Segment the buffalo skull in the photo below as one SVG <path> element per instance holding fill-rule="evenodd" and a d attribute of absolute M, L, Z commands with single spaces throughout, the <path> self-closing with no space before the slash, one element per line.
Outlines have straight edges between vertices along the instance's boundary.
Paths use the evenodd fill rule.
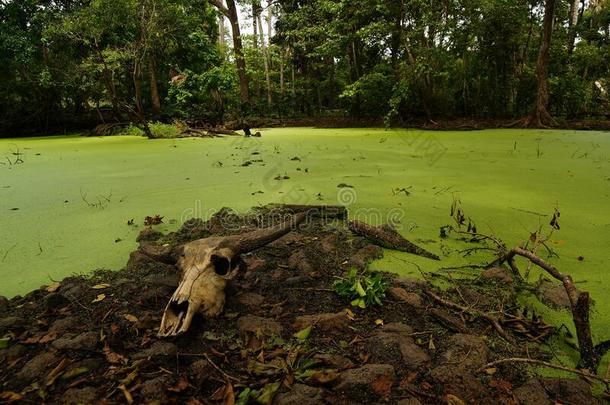
<path fill-rule="evenodd" d="M 230 280 L 236 277 L 239 270 L 240 254 L 247 253 L 266 245 L 286 234 L 303 221 L 307 217 L 308 212 L 302 212 L 295 215 L 292 219 L 275 226 L 232 236 L 203 238 L 180 246 L 175 250 L 175 254 L 178 258 L 177 264 L 182 273 L 181 280 L 165 309 L 158 334 L 159 337 L 173 336 L 186 332 L 190 326 L 195 313 L 200 313 L 208 317 L 218 316 L 222 312 L 225 302 L 225 288 Z"/>

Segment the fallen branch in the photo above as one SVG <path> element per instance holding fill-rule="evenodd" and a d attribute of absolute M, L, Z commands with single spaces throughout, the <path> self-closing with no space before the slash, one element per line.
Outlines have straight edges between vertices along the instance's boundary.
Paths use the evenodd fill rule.
<path fill-rule="evenodd" d="M 596 347 L 593 343 L 589 319 L 590 305 L 590 298 L 588 292 L 579 292 L 575 286 L 571 276 L 560 272 L 556 267 L 540 258 L 530 251 L 519 247 L 515 247 L 497 260 L 498 264 L 502 264 L 505 260 L 512 268 L 516 269 L 514 262 L 515 256 L 520 256 L 525 258 L 544 270 L 550 275 L 562 283 L 569 299 L 574 324 L 576 329 L 579 349 L 580 353 L 580 360 L 579 365 L 592 371 L 596 370 L 603 354 L 610 348 L 606 341 Z"/>
<path fill-rule="evenodd" d="M 467 313 L 472 316 L 477 317 L 481 317 L 487 320 L 494 328 L 501 337 L 510 342 L 514 342 L 514 339 L 507 334 L 504 330 L 500 324 L 498 319 L 495 317 L 486 313 L 477 311 L 472 309 L 444 299 L 428 289 L 425 289 L 423 292 L 428 296 L 440 304 L 452 309 L 462 312 Z"/>
<path fill-rule="evenodd" d="M 375 244 L 385 248 L 401 251 L 414 254 L 434 260 L 440 260 L 439 256 L 419 247 L 403 237 L 395 230 L 388 225 L 375 227 L 360 221 L 354 220 L 348 222 L 348 228 L 353 232 L 370 240 Z"/>

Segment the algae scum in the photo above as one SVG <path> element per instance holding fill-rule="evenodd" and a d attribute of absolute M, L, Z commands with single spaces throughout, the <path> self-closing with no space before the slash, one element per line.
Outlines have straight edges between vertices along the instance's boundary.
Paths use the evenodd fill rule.
<path fill-rule="evenodd" d="M 591 325 L 599 340 L 610 337 L 610 326 L 604 316 L 610 305 L 604 286 L 610 283 L 608 270 L 610 238 L 610 139 L 605 132 L 498 130 L 470 132 L 428 132 L 412 130 L 287 128 L 264 130 L 262 138 L 183 139 L 150 141 L 135 137 L 88 138 L 72 137 L 0 140 L 0 251 L 0 294 L 12 296 L 76 273 L 85 273 L 97 268 L 123 268 L 146 216 L 163 215 L 162 231 L 174 230 L 188 217 L 207 217 L 225 205 L 242 212 L 253 206 L 276 202 L 303 204 L 347 204 L 351 216 L 377 224 L 389 221 L 397 224 L 406 237 L 445 257 L 439 266 L 451 266 L 483 260 L 482 253 L 461 259 L 446 253 L 462 248 L 452 241 L 439 239 L 439 227 L 451 222 L 448 211 L 456 196 L 480 232 L 496 234 L 511 246 L 527 238 L 540 224 L 547 225 L 555 208 L 561 209 L 561 230 L 555 233 L 553 247 L 562 258 L 551 260 L 563 271 L 574 275 L 580 288 L 588 290 L 596 302 Z M 426 259 L 390 251 L 372 267 L 412 275 L 440 267 Z"/>

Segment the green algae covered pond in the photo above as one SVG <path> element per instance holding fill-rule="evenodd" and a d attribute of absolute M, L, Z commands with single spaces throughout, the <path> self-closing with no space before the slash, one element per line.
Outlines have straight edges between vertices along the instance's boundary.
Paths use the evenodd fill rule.
<path fill-rule="evenodd" d="M 440 240 L 439 227 L 452 222 L 448 212 L 454 199 L 458 197 L 465 212 L 476 222 L 479 232 L 492 233 L 512 246 L 526 239 L 541 224 L 547 226 L 556 207 L 561 211 L 561 229 L 553 234 L 553 247 L 561 257 L 550 260 L 563 271 L 572 274 L 580 287 L 589 291 L 595 302 L 592 324 L 595 340 L 609 339 L 610 279 L 610 134 L 599 132 L 520 130 L 491 130 L 471 132 L 429 132 L 410 130 L 284 128 L 264 130 L 262 138 L 237 138 L 154 140 L 135 137 L 86 138 L 77 136 L 0 140 L 0 295 L 14 296 L 75 273 L 86 273 L 98 268 L 120 269 L 125 264 L 146 216 L 158 214 L 165 217 L 159 231 L 175 230 L 182 221 L 194 216 L 207 217 L 224 205 L 243 212 L 253 206 L 275 202 L 302 204 L 346 204 L 352 216 L 373 223 L 388 222 L 397 223 L 402 234 L 441 256 L 456 248 L 450 239 Z M 456 255 L 445 256 L 441 264 L 418 257 L 390 251 L 372 267 L 417 276 L 420 268 L 425 271 L 483 260 L 481 254 L 461 259 Z M 569 313 L 547 312 L 551 322 L 569 322 Z M 134 218 L 135 226 L 126 224 Z"/>

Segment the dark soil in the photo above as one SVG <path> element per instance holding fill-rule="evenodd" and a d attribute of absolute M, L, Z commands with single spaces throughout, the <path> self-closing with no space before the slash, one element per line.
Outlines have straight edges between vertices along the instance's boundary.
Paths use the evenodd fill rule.
<path fill-rule="evenodd" d="M 9 337 L 7 347 L 0 350 L 0 401 L 34 403 L 166 403 L 211 404 L 221 403 L 330 404 L 380 403 L 402 404 L 471 403 L 489 404 L 588 404 L 603 403 L 592 395 L 589 385 L 581 380 L 537 377 L 526 365 L 507 364 L 485 369 L 487 362 L 508 357 L 551 358 L 526 335 L 536 333 L 534 325 L 525 318 L 518 329 L 504 325 L 513 342 L 502 339 L 486 320 L 451 310 L 431 299 L 424 291 L 434 289 L 429 282 L 386 275 L 390 283 L 383 305 L 364 309 L 353 309 L 332 290 L 332 283 L 354 266 L 362 267 L 382 253 L 381 249 L 350 233 L 343 222 L 310 218 L 304 225 L 271 244 L 243 257 L 247 268 L 229 285 L 224 313 L 216 319 L 196 318 L 188 333 L 173 339 L 158 339 L 156 335 L 165 306 L 180 280 L 175 267 L 149 258 L 141 249 L 132 253 L 126 268 L 120 271 L 98 270 L 90 277 L 73 277 L 10 300 L 0 300 L 0 336 Z M 168 235 L 147 231 L 139 239 L 141 245 L 177 244 L 208 236 L 243 232 L 255 226 L 267 226 L 276 217 L 261 209 L 243 218 L 225 208 L 208 221 L 190 220 L 177 232 Z M 514 294 L 500 268 L 489 276 L 436 293 L 447 299 L 483 311 L 495 309 L 499 302 L 511 302 Z M 308 338 L 300 340 L 293 336 L 312 325 Z M 511 311 L 518 313 L 520 308 L 508 306 Z"/>

